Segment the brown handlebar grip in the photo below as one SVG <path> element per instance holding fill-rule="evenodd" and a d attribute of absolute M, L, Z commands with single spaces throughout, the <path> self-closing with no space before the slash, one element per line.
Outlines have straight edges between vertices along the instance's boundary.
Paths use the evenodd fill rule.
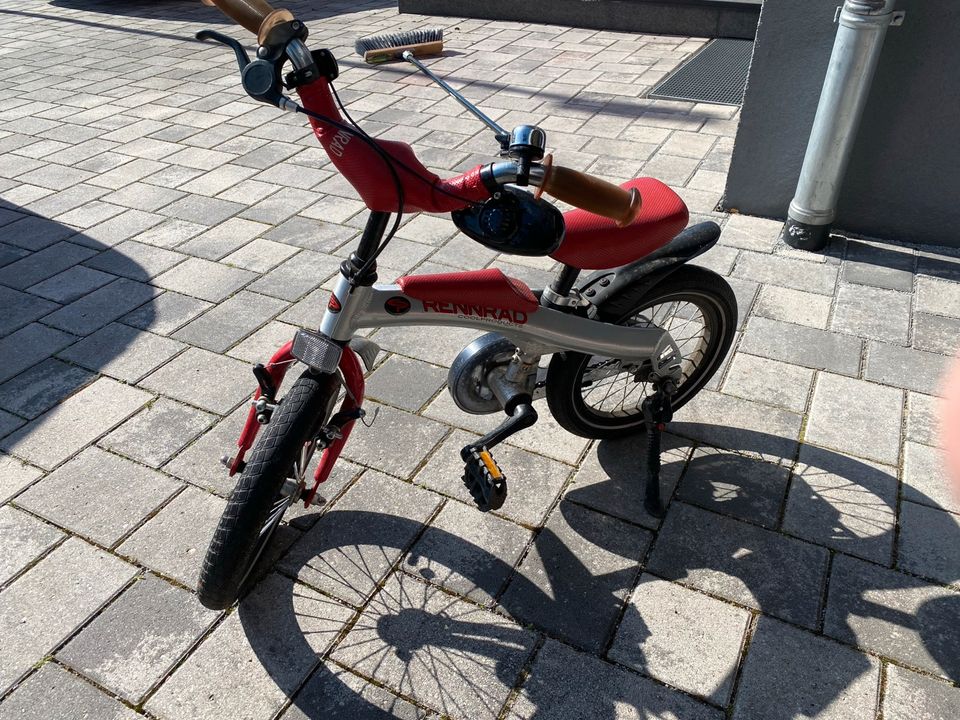
<path fill-rule="evenodd" d="M 626 190 L 604 180 L 562 166 L 552 165 L 547 169 L 542 189 L 554 197 L 589 212 L 615 220 L 620 227 L 634 223 L 640 213 L 643 202 L 639 193 L 635 188 Z"/>
<path fill-rule="evenodd" d="M 275 9 L 265 0 L 203 0 L 204 4 L 214 5 L 237 23 L 252 33 L 257 34 L 263 22 Z"/>

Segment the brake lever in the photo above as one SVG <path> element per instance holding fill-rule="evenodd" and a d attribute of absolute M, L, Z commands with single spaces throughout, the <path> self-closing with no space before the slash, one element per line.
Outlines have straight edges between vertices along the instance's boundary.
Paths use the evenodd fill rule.
<path fill-rule="evenodd" d="M 213 40 L 230 47 L 234 52 L 241 72 L 251 61 L 246 51 L 239 41 L 216 31 L 205 29 L 196 33 L 195 37 L 199 40 Z"/>

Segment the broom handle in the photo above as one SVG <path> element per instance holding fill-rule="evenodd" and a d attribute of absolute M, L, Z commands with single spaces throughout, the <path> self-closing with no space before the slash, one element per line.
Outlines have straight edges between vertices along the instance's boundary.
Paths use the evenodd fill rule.
<path fill-rule="evenodd" d="M 413 53 L 408 50 L 402 53 L 403 59 L 413 64 L 448 93 L 477 118 L 495 132 L 498 140 L 502 142 L 509 139 L 511 135 L 443 80 L 437 76 L 415 57 Z"/>

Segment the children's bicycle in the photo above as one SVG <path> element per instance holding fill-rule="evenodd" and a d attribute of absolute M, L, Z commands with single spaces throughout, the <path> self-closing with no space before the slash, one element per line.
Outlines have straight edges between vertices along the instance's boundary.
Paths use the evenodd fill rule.
<path fill-rule="evenodd" d="M 499 427 L 462 449 L 464 485 L 481 512 L 499 509 L 506 500 L 508 481 L 491 453 L 498 444 L 538 421 L 534 400 L 544 397 L 557 423 L 575 435 L 602 440 L 647 432 L 645 506 L 655 516 L 663 513 L 659 490 L 660 434 L 673 414 L 709 381 L 730 348 L 738 315 L 734 294 L 722 277 L 686 263 L 715 245 L 721 228 L 709 222 L 687 228 L 688 212 L 680 196 L 655 178 L 638 178 L 618 186 L 551 162 L 544 129 L 526 124 L 507 132 L 436 76 L 409 52 L 403 55 L 493 130 L 502 159 L 443 180 L 420 163 L 409 144 L 372 139 L 352 120 L 335 92 L 338 64 L 329 50 L 308 50 L 306 26 L 286 10 L 275 10 L 262 0 L 206 0 L 258 36 L 259 48 L 252 62 L 238 41 L 207 29 L 196 36 L 225 43 L 235 51 L 245 91 L 257 100 L 306 116 L 335 167 L 351 182 L 370 212 L 356 250 L 344 260 L 318 329 L 301 329 L 265 363 L 253 368 L 258 387 L 234 457 L 223 458 L 231 476 L 240 474 L 205 557 L 198 588 L 201 603 L 216 610 L 230 606 L 247 588 L 253 569 L 292 503 L 318 504 L 318 488 L 328 478 L 357 420 L 364 418 L 364 369 L 373 369 L 380 348 L 357 334 L 359 329 L 392 326 L 453 326 L 487 331 L 458 354 L 448 373 L 448 389 L 459 409 L 472 414 L 506 413 Z M 395 234 L 404 212 L 450 213 L 455 226 L 471 239 L 505 254 L 552 257 L 562 266 L 548 288 L 534 289 L 497 269 L 405 276 L 393 284 L 377 284 L 377 259 Z M 279 390 L 286 371 L 298 360 L 307 367 L 281 399 Z M 544 192 L 577 208 L 564 214 L 541 196 Z M 312 474 L 307 470 L 317 452 L 320 458 Z M 300 104 L 283 93 L 295 89 Z"/>

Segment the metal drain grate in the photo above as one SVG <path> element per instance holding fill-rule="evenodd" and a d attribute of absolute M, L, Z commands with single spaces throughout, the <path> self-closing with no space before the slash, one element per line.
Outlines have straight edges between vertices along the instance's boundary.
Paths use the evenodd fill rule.
<path fill-rule="evenodd" d="M 683 100 L 733 105 L 741 105 L 752 55 L 753 41 L 736 39 L 714 39 L 679 68 L 654 87 L 647 96 L 651 98 Z"/>

